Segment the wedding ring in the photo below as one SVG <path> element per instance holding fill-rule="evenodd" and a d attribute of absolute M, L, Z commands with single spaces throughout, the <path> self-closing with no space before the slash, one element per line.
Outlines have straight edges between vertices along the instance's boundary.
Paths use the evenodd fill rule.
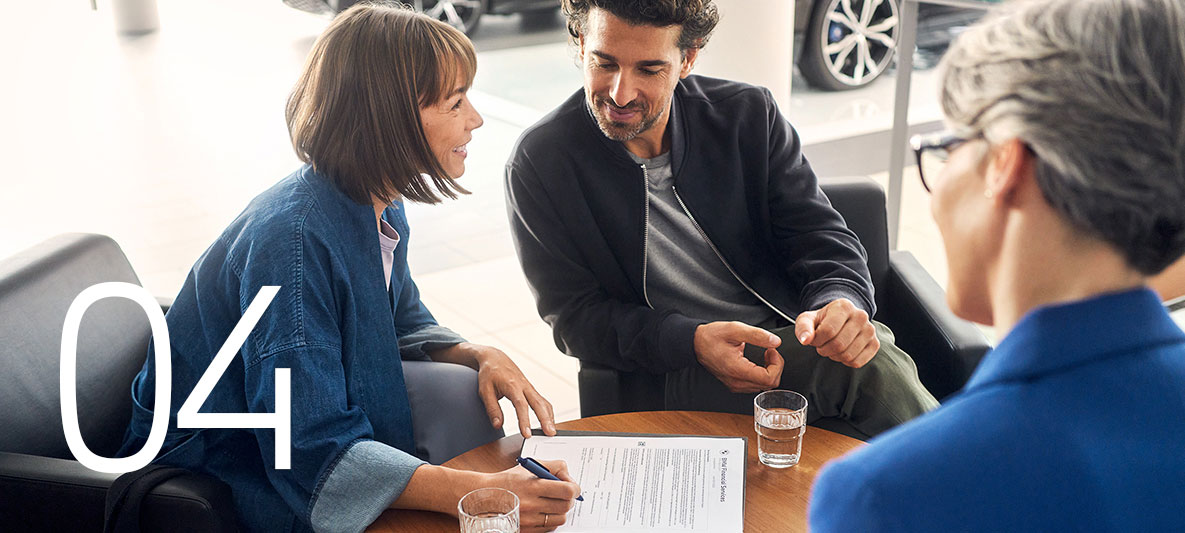
<path fill-rule="evenodd" d="M 546 528 L 547 526 L 548 519 L 548 515 L 547 514 L 543 514 L 544 518 L 543 527 Z"/>

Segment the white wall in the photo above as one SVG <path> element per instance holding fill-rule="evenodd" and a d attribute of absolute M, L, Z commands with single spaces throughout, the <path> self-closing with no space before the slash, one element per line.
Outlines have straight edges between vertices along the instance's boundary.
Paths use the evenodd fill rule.
<path fill-rule="evenodd" d="M 708 45 L 701 52 L 694 73 L 746 82 L 767 87 L 771 90 L 783 112 L 790 109 L 791 82 L 793 70 L 794 0 L 715 0 L 722 18 Z"/>

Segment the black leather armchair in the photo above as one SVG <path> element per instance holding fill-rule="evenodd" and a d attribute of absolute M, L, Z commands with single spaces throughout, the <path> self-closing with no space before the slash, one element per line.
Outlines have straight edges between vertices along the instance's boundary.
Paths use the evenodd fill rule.
<path fill-rule="evenodd" d="M 972 324 L 954 316 L 947 306 L 944 292 L 908 251 L 889 251 L 885 195 L 880 186 L 867 177 L 820 179 L 821 187 L 852 230 L 857 234 L 868 253 L 870 270 L 875 288 L 878 311 L 875 318 L 889 326 L 896 335 L 897 345 L 911 355 L 917 364 L 921 381 L 937 398 L 942 399 L 961 388 L 990 346 L 982 332 Z M 639 372 L 624 372 L 602 365 L 581 361 L 578 380 L 582 417 L 633 411 L 662 410 L 665 385 L 664 376 Z"/>
<path fill-rule="evenodd" d="M 119 246 L 107 236 L 67 233 L 0 262 L 0 514 L 0 529 L 16 531 L 102 531 L 106 493 L 117 475 L 92 471 L 74 460 L 64 438 L 59 391 L 60 346 L 65 315 L 74 298 L 86 288 L 99 282 L 118 281 L 139 284 L 138 278 Z M 130 383 L 144 362 L 150 330 L 142 309 L 136 303 L 121 299 L 101 299 L 86 312 L 79 333 L 76 387 L 81 435 L 93 453 L 110 458 L 118 450 L 131 415 Z M 192 473 L 170 479 L 153 489 L 142 502 L 140 524 L 147 531 L 236 531 L 237 527 L 228 485 L 212 477 Z"/>

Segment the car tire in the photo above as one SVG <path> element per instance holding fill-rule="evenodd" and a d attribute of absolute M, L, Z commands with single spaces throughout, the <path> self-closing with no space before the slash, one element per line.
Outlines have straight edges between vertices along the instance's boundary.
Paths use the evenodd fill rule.
<path fill-rule="evenodd" d="M 798 62 L 801 73 L 811 86 L 822 90 L 839 91 L 859 88 L 867 85 L 879 77 L 893 61 L 900 25 L 898 0 L 815 0 L 803 43 L 803 49 Z"/>
<path fill-rule="evenodd" d="M 420 0 L 413 4 L 425 14 L 450 25 L 468 35 L 475 31 L 482 16 L 488 10 L 488 0 Z"/>

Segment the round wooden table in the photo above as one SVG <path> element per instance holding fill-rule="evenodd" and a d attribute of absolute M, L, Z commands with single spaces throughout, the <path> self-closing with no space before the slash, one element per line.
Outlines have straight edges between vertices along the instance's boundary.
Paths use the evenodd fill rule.
<path fill-rule="evenodd" d="M 607 415 L 558 423 L 557 429 L 568 430 L 663 434 L 737 436 L 746 438 L 748 453 L 746 467 L 745 532 L 770 532 L 807 531 L 807 507 L 811 486 L 817 473 L 824 463 L 862 445 L 861 441 L 822 429 L 808 426 L 804 438 L 802 454 L 798 465 L 788 469 L 765 468 L 757 459 L 757 445 L 752 415 L 677 411 L 657 411 Z M 518 434 L 478 447 L 443 464 L 449 467 L 484 472 L 497 472 L 514 466 L 524 440 Z M 447 515 L 421 511 L 387 510 L 367 530 L 372 532 L 429 533 L 457 532 L 460 528 L 457 519 Z"/>

